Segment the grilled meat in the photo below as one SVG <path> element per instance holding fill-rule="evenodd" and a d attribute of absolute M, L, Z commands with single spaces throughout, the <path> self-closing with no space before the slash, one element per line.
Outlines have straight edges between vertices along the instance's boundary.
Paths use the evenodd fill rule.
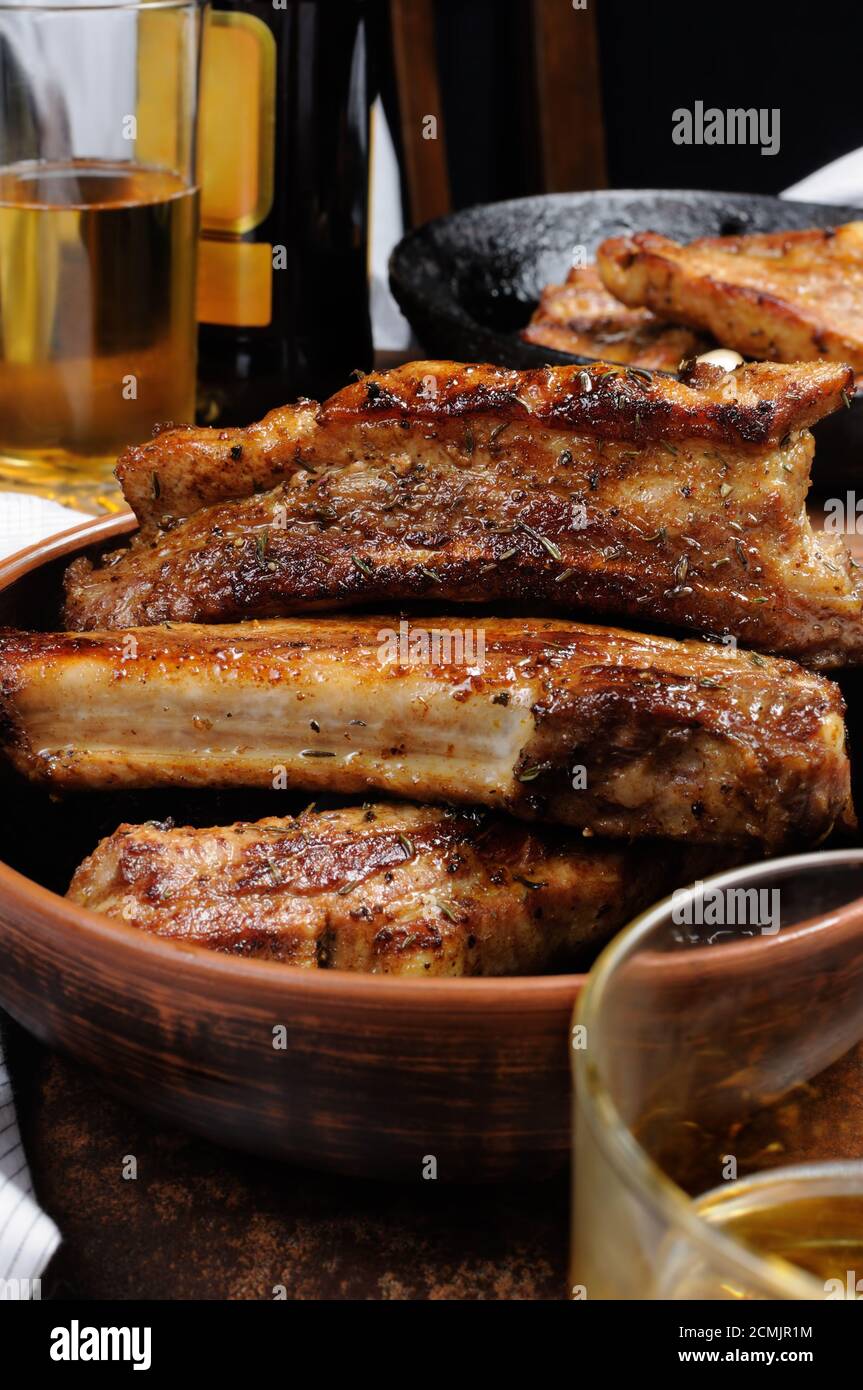
<path fill-rule="evenodd" d="M 294 405 L 272 411 L 260 421 L 243 428 L 198 428 L 188 425 L 160 428 L 150 442 L 125 449 L 115 470 L 125 497 L 145 528 L 168 524 L 214 502 L 266 490 L 283 480 L 289 480 L 302 462 L 304 446 L 316 436 L 318 405 L 302 399 Z"/>
<path fill-rule="evenodd" d="M 804 509 L 814 442 L 806 426 L 836 407 L 851 382 L 851 371 L 836 364 L 697 368 L 691 384 L 617 368 L 554 368 L 531 372 L 427 362 L 361 381 L 323 405 L 302 453 L 305 463 L 287 482 L 261 495 L 207 507 L 157 535 L 149 531 L 99 564 L 79 557 L 67 571 L 66 625 L 74 630 L 144 625 L 167 620 L 209 622 L 390 602 L 506 603 L 565 614 L 584 612 L 736 637 L 748 645 L 829 667 L 863 660 L 863 585 L 840 537 L 813 534 Z M 147 448 L 176 451 L 172 436 L 162 436 Z"/>
<path fill-rule="evenodd" d="M 789 663 L 709 643 L 684 642 L 550 620 L 482 619 L 474 630 L 454 628 L 452 617 L 393 627 L 390 617 L 136 629 L 126 633 L 8 634 L 0 638 L 0 733 L 17 768 L 54 789 L 130 786 L 253 786 L 363 793 L 371 789 L 410 799 L 481 804 L 614 837 L 653 836 L 776 847 L 817 841 L 851 814 L 842 699 L 835 684 Z"/>
<path fill-rule="evenodd" d="M 599 247 L 597 257 L 601 278 L 612 294 L 629 306 L 646 306 L 660 316 L 707 331 L 723 344 L 749 356 L 786 362 L 827 358 L 851 365 L 857 373 L 863 371 L 863 222 L 852 222 L 836 228 L 700 239 L 686 246 L 652 232 L 610 239 Z"/>
<path fill-rule="evenodd" d="M 421 976 L 530 974 L 580 963 L 639 910 L 694 875 L 717 868 L 722 850 L 706 849 L 660 854 L 655 844 L 621 846 L 585 841 L 553 828 L 530 829 L 504 817 L 399 804 L 383 804 L 204 829 L 122 824 L 77 870 L 67 895 L 75 902 L 159 935 L 233 954 L 276 960 L 297 966 Z"/>
<path fill-rule="evenodd" d="M 707 340 L 687 328 L 663 322 L 647 309 L 633 309 L 621 304 L 603 286 L 596 265 L 571 268 L 564 284 L 548 286 L 543 290 L 539 304 L 521 337 L 527 342 L 580 356 L 675 372 L 683 359 L 704 351 L 709 345 Z"/>

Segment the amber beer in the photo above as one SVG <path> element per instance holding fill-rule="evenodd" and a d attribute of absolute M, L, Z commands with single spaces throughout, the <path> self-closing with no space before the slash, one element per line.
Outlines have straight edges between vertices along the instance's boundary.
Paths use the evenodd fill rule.
<path fill-rule="evenodd" d="M 65 0 L 4 0 L 0 5 L 0 493 L 11 486 L 95 511 L 123 505 L 112 475 L 117 455 L 126 445 L 146 439 L 158 423 L 193 421 L 196 359 L 195 296 L 199 197 L 196 166 L 199 61 L 203 11 L 197 0 L 100 0 L 77 5 Z"/>
<path fill-rule="evenodd" d="M 697 1214 L 711 1226 L 762 1255 L 782 1260 L 814 1278 L 813 1296 L 829 1300 L 863 1300 L 863 1164 L 859 1160 L 783 1167 L 729 1183 L 696 1200 Z M 712 1300 L 747 1298 L 747 1290 L 715 1272 L 688 1249 L 683 1259 L 675 1259 L 673 1242 L 658 1279 L 657 1298 Z"/>
<path fill-rule="evenodd" d="M 30 487 L 51 475 L 65 475 L 68 495 L 99 488 L 124 444 L 148 437 L 155 422 L 193 420 L 195 388 L 195 338 L 194 305 L 197 192 L 172 173 L 132 165 L 74 161 L 67 164 L 29 164 L 0 170 L 0 484 L 23 482 Z"/>

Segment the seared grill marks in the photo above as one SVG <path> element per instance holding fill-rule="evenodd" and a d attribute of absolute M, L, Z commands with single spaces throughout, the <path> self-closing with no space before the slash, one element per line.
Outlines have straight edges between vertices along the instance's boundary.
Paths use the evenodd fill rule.
<path fill-rule="evenodd" d="M 551 828 L 531 829 L 501 817 L 427 807 L 379 804 L 208 829 L 124 825 L 102 842 L 76 872 L 68 895 L 73 901 L 160 935 L 238 955 L 276 960 L 297 966 L 428 976 L 527 974 L 577 963 L 639 910 L 671 887 L 688 871 L 697 873 L 720 863 L 718 852 L 685 852 L 685 863 L 657 854 L 656 845 L 584 847 L 564 832 Z"/>
<path fill-rule="evenodd" d="M 56 789 L 131 786 L 255 786 L 364 794 L 368 789 L 419 800 L 479 804 L 605 836 L 653 836 L 774 848 L 818 839 L 851 815 L 841 695 L 835 685 L 792 664 L 701 642 L 683 642 L 549 620 L 482 620 L 483 661 L 472 666 L 391 660 L 387 617 L 254 622 L 230 627 L 184 626 L 119 633 L 7 635 L 0 640 L 0 694 L 6 745 L 18 769 Z"/>
<path fill-rule="evenodd" d="M 67 625 L 78 630 L 146 625 L 166 621 L 216 622 L 384 603 L 500 603 L 534 611 L 592 614 L 734 636 L 748 645 L 827 667 L 863 660 L 863 587 L 840 538 L 813 535 L 804 509 L 813 445 L 806 425 L 839 405 L 851 373 L 837 365 L 743 367 L 732 374 L 700 367 L 694 386 L 631 369 L 555 369 L 523 373 L 429 361 L 355 383 L 321 407 L 313 424 L 305 406 L 301 456 L 286 424 L 293 454 L 279 457 L 278 470 L 291 476 L 266 493 L 202 507 L 178 524 L 145 534 L 99 566 L 78 559 L 67 575 Z M 225 493 L 225 461 L 211 487 L 201 473 L 199 450 L 217 458 L 211 431 L 161 436 L 126 462 L 122 476 L 134 499 L 140 470 L 173 468 L 187 447 L 196 461 L 199 494 Z M 263 486 L 273 453 L 248 468 Z M 247 459 L 256 446 L 251 440 L 239 446 Z"/>

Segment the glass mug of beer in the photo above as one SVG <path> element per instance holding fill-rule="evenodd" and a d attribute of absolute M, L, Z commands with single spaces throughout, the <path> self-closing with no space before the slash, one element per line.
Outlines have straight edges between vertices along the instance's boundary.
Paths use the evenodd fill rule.
<path fill-rule="evenodd" d="M 193 0 L 129 0 L 125 3 L 63 0 L 0 2 L 0 491 L 10 488 L 41 494 L 95 513 L 122 504 L 111 475 L 118 451 L 149 436 L 155 424 L 194 420 L 196 347 L 195 286 L 198 209 L 195 156 L 202 8 Z"/>
<path fill-rule="evenodd" d="M 611 943 L 595 965 L 579 1002 L 572 1038 L 575 1079 L 575 1146 L 571 1296 L 576 1299 L 695 1300 L 857 1300 L 863 1290 L 863 849 L 847 849 L 755 863 L 695 884 L 645 913 Z"/>

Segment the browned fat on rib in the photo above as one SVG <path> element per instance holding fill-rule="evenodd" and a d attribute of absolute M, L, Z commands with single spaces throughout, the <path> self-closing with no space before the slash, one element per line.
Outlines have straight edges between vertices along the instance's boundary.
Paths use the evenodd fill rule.
<path fill-rule="evenodd" d="M 273 411 L 262 420 L 244 428 L 217 429 L 186 426 L 161 428 L 151 441 L 127 448 L 121 455 L 115 471 L 125 498 L 146 529 L 186 516 L 203 506 L 232 497 L 249 496 L 291 476 L 302 461 L 304 445 L 315 436 L 317 407 L 314 402 L 302 401 Z"/>
<path fill-rule="evenodd" d="M 793 664 L 701 642 L 683 642 L 551 620 L 483 619 L 460 651 L 451 618 L 425 619 L 425 634 L 449 634 L 455 645 L 402 650 L 395 618 L 365 617 L 356 619 L 282 620 L 222 627 L 190 626 L 90 634 L 10 634 L 0 639 L 0 690 L 5 748 L 20 771 L 54 789 L 165 786 L 270 786 L 364 794 L 371 790 L 415 800 L 480 804 L 605 835 L 666 837 L 776 847 L 817 841 L 851 814 L 842 699 L 836 685 Z"/>
<path fill-rule="evenodd" d="M 574 832 L 527 826 L 493 814 L 386 803 L 205 829 L 126 824 L 101 842 L 75 873 L 68 895 L 72 901 L 157 935 L 236 955 L 274 960 L 311 969 L 327 968 L 420 977 L 524 974 L 580 964 L 636 912 L 693 875 L 720 867 L 722 852 L 645 844 L 619 846 L 581 839 Z"/>
<path fill-rule="evenodd" d="M 732 636 L 748 645 L 830 668 L 863 658 L 863 585 L 841 538 L 813 533 L 804 507 L 814 443 L 806 425 L 838 404 L 851 375 L 837 364 L 743 367 L 732 373 L 700 367 L 694 385 L 618 371 L 525 373 L 424 363 L 355 384 L 320 408 L 317 439 L 288 483 L 263 495 L 204 508 L 179 525 L 146 535 L 97 564 L 80 557 L 67 572 L 66 624 L 73 630 L 134 626 L 169 621 L 215 622 L 364 605 L 414 602 L 495 603 L 541 612 L 579 613 Z"/>
<path fill-rule="evenodd" d="M 571 268 L 564 284 L 547 286 L 542 292 L 540 302 L 521 336 L 527 342 L 580 356 L 668 371 L 676 372 L 683 359 L 705 351 L 710 345 L 709 340 L 687 328 L 664 322 L 647 309 L 624 306 L 605 289 L 595 265 Z"/>
<path fill-rule="evenodd" d="M 834 228 L 719 238 L 702 238 L 686 246 L 651 231 L 608 240 L 599 247 L 597 258 L 602 279 L 612 294 L 629 306 L 646 306 L 658 314 L 709 332 L 721 343 L 750 356 L 784 362 L 832 359 L 863 372 L 863 221 Z"/>
<path fill-rule="evenodd" d="M 291 476 L 304 461 L 315 467 L 343 464 L 367 457 L 371 438 L 363 425 L 392 420 L 401 428 L 429 428 L 493 413 L 497 424 L 552 426 L 632 443 L 663 438 L 707 437 L 720 444 L 777 442 L 792 424 L 802 428 L 836 407 L 843 382 L 837 377 L 749 368 L 721 390 L 696 393 L 669 377 L 647 383 L 621 375 L 599 362 L 587 388 L 582 368 L 548 368 L 525 372 L 479 364 L 466 365 L 447 361 L 421 361 L 369 376 L 341 390 L 320 407 L 306 400 L 270 412 L 262 421 L 243 429 L 190 428 L 162 430 L 151 442 L 125 450 L 116 469 L 125 497 L 145 527 L 184 517 L 203 506 L 267 489 Z"/>

